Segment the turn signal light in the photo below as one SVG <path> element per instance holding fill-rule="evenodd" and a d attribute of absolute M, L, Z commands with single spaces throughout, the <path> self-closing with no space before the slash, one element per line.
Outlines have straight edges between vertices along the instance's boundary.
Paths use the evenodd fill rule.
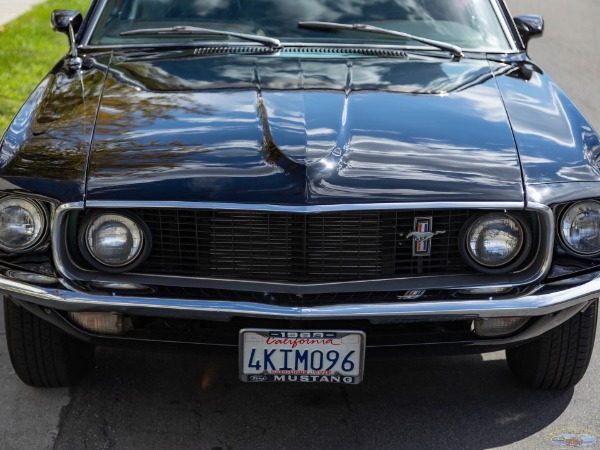
<path fill-rule="evenodd" d="M 521 328 L 528 321 L 528 317 L 507 317 L 505 318 L 488 318 L 475 320 L 473 324 L 473 330 L 479 337 L 495 337 L 512 334 Z"/>
<path fill-rule="evenodd" d="M 121 335 L 132 328 L 131 319 L 125 317 L 121 314 L 110 312 L 69 312 L 68 314 L 72 321 L 81 327 L 89 331 L 102 334 Z"/>

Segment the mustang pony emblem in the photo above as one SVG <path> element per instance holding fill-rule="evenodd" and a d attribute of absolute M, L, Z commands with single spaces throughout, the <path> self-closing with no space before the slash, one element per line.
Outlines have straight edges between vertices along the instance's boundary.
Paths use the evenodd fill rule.
<path fill-rule="evenodd" d="M 432 217 L 417 217 L 415 220 L 415 229 L 417 230 L 411 232 L 406 235 L 406 239 L 413 239 L 413 256 L 429 256 L 431 252 L 431 241 L 433 237 L 447 233 L 443 230 L 434 232 L 430 231 L 432 227 Z M 399 237 L 405 237 L 402 232 Z"/>
<path fill-rule="evenodd" d="M 436 232 L 413 232 L 409 233 L 406 237 L 408 239 L 412 237 L 417 242 L 423 242 L 427 241 L 431 239 L 435 236 L 446 233 L 446 231 L 438 231 Z"/>

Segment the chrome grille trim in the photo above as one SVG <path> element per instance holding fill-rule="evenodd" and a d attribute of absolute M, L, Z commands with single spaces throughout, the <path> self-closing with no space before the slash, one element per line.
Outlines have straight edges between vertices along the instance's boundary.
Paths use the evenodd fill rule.
<path fill-rule="evenodd" d="M 190 209 L 236 210 L 303 213 L 307 214 L 329 212 L 386 210 L 451 209 L 510 209 L 517 210 L 525 208 L 525 203 L 521 202 L 440 202 L 418 203 L 377 203 L 355 204 L 309 205 L 288 205 L 254 204 L 207 202 L 178 202 L 174 201 L 164 202 L 140 201 L 136 202 L 130 201 L 112 201 L 90 200 L 85 203 L 85 208 L 102 208 L 106 209 L 115 208 L 165 208 Z M 539 209 L 538 206 L 532 209 Z"/>
<path fill-rule="evenodd" d="M 205 202 L 145 202 L 123 201 L 89 201 L 85 203 L 76 203 L 63 205 L 57 209 L 54 217 L 53 236 L 53 250 L 56 266 L 61 276 L 69 280 L 128 281 L 136 280 L 141 283 L 170 286 L 193 287 L 304 294 L 316 293 L 351 292 L 367 290 L 376 291 L 449 288 L 474 289 L 481 287 L 510 287 L 527 285 L 538 282 L 548 273 L 551 264 L 555 230 L 554 217 L 552 211 L 548 206 L 537 203 L 524 204 L 519 202 L 448 202 L 322 205 L 298 206 L 292 205 L 240 204 Z M 70 211 L 87 208 L 145 208 L 155 208 L 218 209 L 229 210 L 289 211 L 308 214 L 329 211 L 344 211 L 408 209 L 438 209 L 523 210 L 536 212 L 540 220 L 540 236 L 544 237 L 540 243 L 540 251 L 534 262 L 535 267 L 525 273 L 501 277 L 481 276 L 472 277 L 458 276 L 450 276 L 331 282 L 301 283 L 289 282 L 258 282 L 254 280 L 241 280 L 172 276 L 145 276 L 136 274 L 116 275 L 102 274 L 84 270 L 74 265 L 67 255 L 65 243 L 65 220 Z"/>

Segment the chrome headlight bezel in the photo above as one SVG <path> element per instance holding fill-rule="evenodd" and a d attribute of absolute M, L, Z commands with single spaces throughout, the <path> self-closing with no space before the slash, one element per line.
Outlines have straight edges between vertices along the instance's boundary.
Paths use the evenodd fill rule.
<path fill-rule="evenodd" d="M 466 262 L 473 268 L 483 273 L 497 275 L 511 272 L 520 268 L 524 263 L 531 251 L 532 245 L 532 235 L 530 226 L 521 213 L 517 212 L 501 211 L 490 211 L 478 215 L 467 222 L 463 227 L 460 234 L 460 243 L 459 247 L 461 255 Z M 521 231 L 522 239 L 519 246 L 511 258 L 498 264 L 483 264 L 473 253 L 469 245 L 469 237 L 474 227 L 486 217 L 495 215 L 508 217 L 518 225 Z"/>
<path fill-rule="evenodd" d="M 50 223 L 48 210 L 44 205 L 36 200 L 14 195 L 11 195 L 0 198 L 0 208 L 3 203 L 11 201 L 17 201 L 26 203 L 33 209 L 38 216 L 40 223 L 40 230 L 36 237 L 30 242 L 25 245 L 11 247 L 2 242 L 0 238 L 0 250 L 10 254 L 22 254 L 34 251 L 46 242 L 49 234 L 49 223 Z"/>
<path fill-rule="evenodd" d="M 151 234 L 149 229 L 142 219 L 133 213 L 120 211 L 110 211 L 97 211 L 87 216 L 82 222 L 79 228 L 78 235 L 79 250 L 84 258 L 91 266 L 100 271 L 112 273 L 121 273 L 129 271 L 137 267 L 146 260 L 150 252 L 152 244 Z M 104 217 L 109 217 L 111 216 L 119 216 L 133 223 L 137 228 L 139 232 L 141 240 L 139 248 L 127 262 L 116 264 L 111 264 L 103 261 L 93 249 L 89 246 L 89 235 L 91 228 L 95 222 Z"/>
<path fill-rule="evenodd" d="M 557 219 L 557 234 L 558 240 L 561 246 L 569 255 L 581 258 L 594 258 L 600 256 L 600 247 L 598 250 L 586 252 L 578 250 L 569 244 L 569 240 L 565 235 L 565 231 L 564 222 L 568 213 L 585 204 L 592 204 L 596 206 L 600 216 L 600 201 L 592 199 L 587 199 L 564 205 L 558 210 Z M 600 234 L 600 227 L 599 232 Z"/>

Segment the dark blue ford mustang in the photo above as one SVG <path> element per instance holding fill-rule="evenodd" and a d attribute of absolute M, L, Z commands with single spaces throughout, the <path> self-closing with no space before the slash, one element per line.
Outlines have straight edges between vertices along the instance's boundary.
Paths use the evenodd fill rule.
<path fill-rule="evenodd" d="M 85 19 L 73 11 L 56 11 L 52 18 L 55 29 L 68 35 L 71 49 L 32 94 L 0 142 L 0 290 L 4 295 L 8 345 L 15 371 L 25 383 L 36 386 L 62 386 L 78 381 L 92 362 L 94 346 L 126 342 L 177 343 L 238 348 L 240 380 L 357 383 L 364 377 L 364 359 L 377 348 L 480 352 L 507 348 L 507 362 L 519 381 L 536 388 L 565 389 L 582 379 L 592 353 L 600 292 L 600 142 L 597 134 L 568 98 L 525 53 L 529 39 L 543 33 L 543 20 L 535 15 L 511 19 L 503 0 L 96 0 Z"/>

